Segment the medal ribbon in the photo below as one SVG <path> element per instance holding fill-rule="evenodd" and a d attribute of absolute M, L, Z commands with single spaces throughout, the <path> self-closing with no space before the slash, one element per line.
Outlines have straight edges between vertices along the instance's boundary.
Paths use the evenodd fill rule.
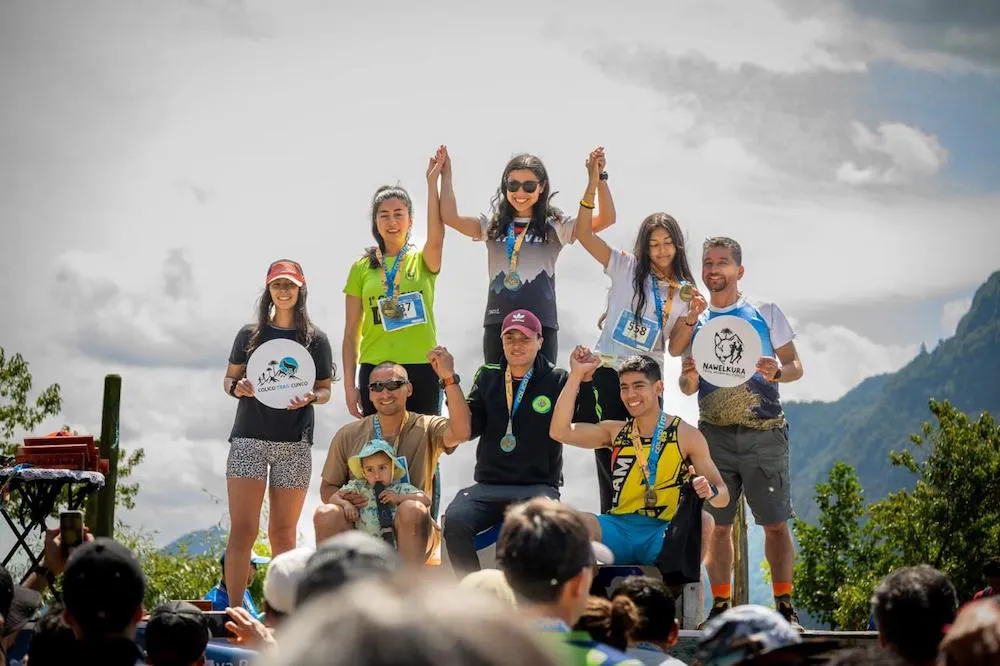
<path fill-rule="evenodd" d="M 402 275 L 399 269 L 410 247 L 409 236 L 398 254 L 391 270 L 386 267 L 386 263 L 380 248 L 376 244 L 375 251 L 376 257 L 382 268 L 381 282 L 387 298 L 392 299 L 394 293 L 398 292 L 400 280 Z"/>
<path fill-rule="evenodd" d="M 515 241 L 515 224 L 512 222 L 508 228 L 506 243 L 509 263 L 508 276 L 516 271 L 519 258 L 519 254 L 530 224 L 525 224 L 524 228 L 517 236 Z"/>
<path fill-rule="evenodd" d="M 650 445 L 650 455 L 648 461 L 642 445 L 637 422 L 633 420 L 630 436 L 640 468 L 645 478 L 648 490 L 654 490 L 657 467 L 662 451 L 660 444 L 666 425 L 666 414 L 661 411 Z"/>
<path fill-rule="evenodd" d="M 376 439 L 380 439 L 384 441 L 389 441 L 384 438 L 383 433 L 378 415 L 376 414 L 373 418 L 374 435 Z M 393 447 L 398 449 L 398 444 L 400 440 L 402 430 L 406 423 L 408 418 L 408 413 L 404 407 L 403 418 L 400 424 L 399 432 L 397 433 L 395 442 L 388 442 L 393 445 Z"/>
<path fill-rule="evenodd" d="M 655 308 L 657 317 L 661 324 L 661 331 L 666 336 L 670 334 L 666 329 L 672 306 L 673 297 L 675 288 L 679 288 L 679 286 L 674 280 L 667 280 L 668 286 L 668 292 L 667 301 L 665 306 L 659 286 L 659 280 L 652 274 L 650 275 L 651 285 L 651 290 L 653 295 Z"/>
<path fill-rule="evenodd" d="M 521 380 L 516 396 L 513 393 L 513 378 L 509 365 L 505 372 L 505 388 L 506 398 L 509 414 L 507 433 L 512 433 L 512 426 L 513 418 L 524 396 L 529 381 L 533 374 L 534 367 L 528 371 Z"/>

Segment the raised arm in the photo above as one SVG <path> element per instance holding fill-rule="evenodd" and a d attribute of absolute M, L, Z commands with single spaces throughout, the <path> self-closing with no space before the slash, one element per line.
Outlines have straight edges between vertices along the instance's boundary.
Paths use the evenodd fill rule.
<path fill-rule="evenodd" d="M 681 421 L 678 431 L 678 442 L 682 455 L 692 463 L 689 472 L 693 473 L 691 481 L 697 494 L 715 507 L 720 509 L 729 505 L 729 492 L 721 476 L 710 455 L 707 442 L 699 430 Z M 713 486 L 717 492 L 713 491 Z"/>
<path fill-rule="evenodd" d="M 345 295 L 345 326 L 342 347 L 342 356 L 344 368 L 344 388 L 347 407 L 350 414 L 356 418 L 363 418 L 362 410 L 360 402 L 360 395 L 356 376 L 359 341 L 362 319 L 362 302 L 360 297 Z"/>
<path fill-rule="evenodd" d="M 580 423 L 572 423 L 576 409 L 578 393 L 586 375 L 596 369 L 600 364 L 600 360 L 581 347 L 577 347 L 571 355 L 569 376 L 558 398 L 552 414 L 549 435 L 553 440 L 583 448 L 596 449 L 610 446 L 612 441 L 611 434 L 602 424 Z"/>
<path fill-rule="evenodd" d="M 679 387 L 682 393 L 687 396 L 692 395 L 698 391 L 699 383 L 699 377 L 695 360 L 691 357 L 683 358 L 682 365 L 682 370 L 679 379 Z"/>
<path fill-rule="evenodd" d="M 707 300 L 694 288 L 687 315 L 676 320 L 674 326 L 669 335 L 668 351 L 671 356 L 679 358 L 688 347 L 693 339 L 694 329 L 699 316 L 707 307 Z"/>
<path fill-rule="evenodd" d="M 449 449 L 471 438 L 471 414 L 469 406 L 458 382 L 450 382 L 455 377 L 454 364 L 454 359 L 445 347 L 437 346 L 430 351 L 427 357 L 434 371 L 442 382 L 449 382 L 445 388 L 445 396 L 448 408 L 449 418 L 449 426 L 444 434 L 443 441 L 445 448 Z"/>
<path fill-rule="evenodd" d="M 607 183 L 599 180 L 603 158 L 603 149 L 595 149 L 589 156 L 586 162 L 588 173 L 588 183 L 581 201 L 575 224 L 575 234 L 577 239 L 590 254 L 603 266 L 607 268 L 611 254 L 611 249 L 605 241 L 594 233 L 598 220 L 594 215 L 595 195 L 601 182 Z"/>
<path fill-rule="evenodd" d="M 597 187 L 597 213 L 594 217 L 593 222 L 593 231 L 598 232 L 610 227 L 616 222 L 616 211 L 613 199 L 607 179 L 599 179 Z M 606 163 L 603 147 L 599 147 L 600 155 L 598 176 L 605 171 Z"/>
<path fill-rule="evenodd" d="M 467 236 L 474 239 L 480 239 L 481 229 L 479 219 L 475 217 L 463 217 L 458 214 L 457 203 L 453 186 L 451 162 L 446 147 L 442 145 L 441 149 L 444 160 L 441 171 L 440 214 L 441 220 L 444 225 L 455 229 Z"/>
<path fill-rule="evenodd" d="M 427 201 L 427 238 L 423 251 L 423 260 L 428 269 L 433 273 L 437 274 L 441 269 L 445 228 L 441 221 L 438 183 L 444 162 L 443 146 L 438 148 L 437 153 L 429 161 L 426 175 L 428 188 Z"/>

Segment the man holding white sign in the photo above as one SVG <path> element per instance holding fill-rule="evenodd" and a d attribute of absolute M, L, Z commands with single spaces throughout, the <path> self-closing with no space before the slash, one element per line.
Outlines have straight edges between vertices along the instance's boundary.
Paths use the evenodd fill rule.
<path fill-rule="evenodd" d="M 792 516 L 788 451 L 788 429 L 779 396 L 778 384 L 798 380 L 804 372 L 793 342 L 794 332 L 778 305 L 747 300 L 737 286 L 744 273 L 741 247 L 734 239 L 719 237 L 704 241 L 702 278 L 711 295 L 710 308 L 698 318 L 692 346 L 685 358 L 679 384 L 686 396 L 698 392 L 700 414 L 699 427 L 707 441 L 712 458 L 733 498 L 725 508 L 705 506 L 715 520 L 707 566 L 714 600 L 709 619 L 731 607 L 731 578 L 733 561 L 732 526 L 743 491 L 756 521 L 765 531 L 765 554 L 770 566 L 776 609 L 795 626 L 799 622 L 792 601 L 794 549 L 787 521 Z"/>

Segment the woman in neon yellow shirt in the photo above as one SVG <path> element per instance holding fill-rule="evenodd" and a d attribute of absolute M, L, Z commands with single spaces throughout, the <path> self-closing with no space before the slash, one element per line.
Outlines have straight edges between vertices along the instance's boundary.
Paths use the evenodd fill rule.
<path fill-rule="evenodd" d="M 352 265 L 344 290 L 346 305 L 345 329 L 342 349 L 345 372 L 345 393 L 348 409 L 357 419 L 375 413 L 367 381 L 372 370 L 382 362 L 391 361 L 405 366 L 413 390 L 405 405 L 408 411 L 427 414 L 440 414 L 441 391 L 436 374 L 427 360 L 427 354 L 437 343 L 433 311 L 435 282 L 441 267 L 444 231 L 439 215 L 438 185 L 443 159 L 440 151 L 430 161 L 427 172 L 428 195 L 427 238 L 422 249 L 417 249 L 410 241 L 413 211 L 412 199 L 404 188 L 397 186 L 383 186 L 376 191 L 371 204 L 371 226 L 376 245 L 366 249 L 364 255 Z"/>

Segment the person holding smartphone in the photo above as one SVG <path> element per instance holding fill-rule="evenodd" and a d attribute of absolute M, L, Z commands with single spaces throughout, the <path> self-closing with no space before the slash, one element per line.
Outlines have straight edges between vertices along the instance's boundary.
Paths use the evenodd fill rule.
<path fill-rule="evenodd" d="M 312 465 L 311 449 L 314 432 L 314 404 L 324 404 L 329 400 L 332 382 L 337 376 L 327 335 L 311 323 L 306 306 L 308 292 L 301 264 L 290 260 L 278 260 L 269 265 L 264 289 L 259 299 L 256 321 L 242 328 L 234 341 L 223 386 L 226 392 L 238 400 L 237 413 L 230 437 L 230 450 L 227 462 L 227 482 L 230 530 L 226 553 L 225 583 L 229 599 L 243 599 L 246 586 L 252 548 L 257 537 L 264 492 L 269 489 L 268 539 L 274 555 L 293 549 L 296 544 L 296 528 L 311 477 Z M 245 376 L 247 363 L 255 350 L 266 342 L 280 338 L 294 340 L 306 348 L 314 361 L 316 373 L 313 387 L 304 396 L 293 398 L 285 409 L 271 408 L 254 398 L 254 384 Z"/>
<path fill-rule="evenodd" d="M 444 224 L 486 245 L 490 280 L 484 324 L 483 350 L 485 364 L 499 364 L 503 355 L 500 330 L 505 317 L 515 310 L 526 310 L 535 314 L 541 322 L 544 342 L 540 353 L 553 363 L 558 361 L 558 324 L 555 283 L 555 265 L 562 248 L 574 241 L 576 233 L 574 219 L 552 205 L 553 192 L 546 167 L 538 157 L 527 154 L 515 155 L 503 169 L 499 188 L 492 200 L 490 211 L 477 217 L 464 217 L 459 215 L 454 191 L 450 158 L 445 147 L 441 184 L 441 217 Z M 591 223 L 596 232 L 615 223 L 615 210 L 606 172 L 601 172 L 595 198 L 579 202 L 592 213 Z"/>
<path fill-rule="evenodd" d="M 376 244 L 366 249 L 364 255 L 351 266 L 345 288 L 345 326 L 342 350 L 346 377 L 345 390 L 348 411 L 358 419 L 375 414 L 376 410 L 367 387 L 372 370 L 381 363 L 392 361 L 405 367 L 413 390 L 406 402 L 407 411 L 438 416 L 441 411 L 441 391 L 436 374 L 427 359 L 428 353 L 437 345 L 434 312 L 435 283 L 442 264 L 444 228 L 439 219 L 437 182 L 444 164 L 440 149 L 429 161 L 427 172 L 428 196 L 427 239 L 420 249 L 412 245 L 413 205 L 409 192 L 399 186 L 382 186 L 376 191 L 371 204 L 371 232 Z"/>

